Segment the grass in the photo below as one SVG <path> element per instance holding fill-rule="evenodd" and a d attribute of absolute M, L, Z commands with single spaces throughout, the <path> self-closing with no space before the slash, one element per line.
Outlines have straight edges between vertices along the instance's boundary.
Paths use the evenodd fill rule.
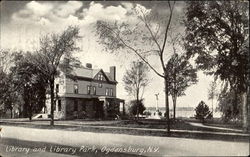
<path fill-rule="evenodd" d="M 72 125 L 56 125 L 52 126 L 44 124 L 43 125 L 39 124 L 32 124 L 28 122 L 16 123 L 15 126 L 44 129 L 53 129 L 71 131 L 93 132 L 98 133 L 104 133 L 123 134 L 143 136 L 163 136 L 183 138 L 207 139 L 221 140 L 232 141 L 248 141 L 248 138 L 246 136 L 224 135 L 218 135 L 218 134 L 190 132 L 191 131 L 207 131 L 216 133 L 221 132 L 225 133 L 226 130 L 219 130 L 212 128 L 208 128 L 193 126 L 183 120 L 178 120 L 174 122 L 171 122 L 171 129 L 176 130 L 171 132 L 171 134 L 168 134 L 167 131 L 161 129 L 166 129 L 166 120 L 141 120 L 137 121 L 129 120 L 123 120 L 121 121 L 114 121 L 114 123 L 105 124 L 100 121 L 99 123 L 94 123 L 79 125 L 78 126 Z M 0 124 L 13 126 L 13 123 L 9 122 L 0 122 Z M 144 128 L 157 129 L 155 130 L 146 130 L 134 129 L 136 128 Z M 226 131 L 231 133 L 238 133 L 233 131 Z M 197 122 L 196 120 L 191 122 Z M 177 130 L 182 130 L 181 132 Z M 213 123 L 209 123 L 210 125 Z M 70 121 L 67 122 L 70 123 Z"/>

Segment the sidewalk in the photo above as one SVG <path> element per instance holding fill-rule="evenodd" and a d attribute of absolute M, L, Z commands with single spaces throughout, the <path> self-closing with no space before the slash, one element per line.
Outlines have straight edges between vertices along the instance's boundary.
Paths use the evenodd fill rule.
<path fill-rule="evenodd" d="M 101 133 L 82 132 L 76 131 L 54 130 L 43 129 L 25 128 L 21 127 L 9 126 L 2 125 L 2 138 L 10 138 L 22 140 L 42 142 L 46 142 L 54 144 L 61 144 L 65 145 L 79 148 L 83 146 L 94 146 L 105 153 L 112 148 L 126 148 L 130 147 L 136 149 L 147 150 L 150 148 L 155 148 L 156 151 L 149 152 L 145 151 L 141 151 L 141 155 L 152 156 L 205 156 L 245 156 L 249 155 L 249 143 L 243 142 L 233 142 L 214 140 L 206 140 L 190 139 L 182 138 L 166 137 L 144 136 L 139 136 L 119 134 Z M 128 154 L 132 153 L 138 155 L 138 153 L 127 152 Z"/>

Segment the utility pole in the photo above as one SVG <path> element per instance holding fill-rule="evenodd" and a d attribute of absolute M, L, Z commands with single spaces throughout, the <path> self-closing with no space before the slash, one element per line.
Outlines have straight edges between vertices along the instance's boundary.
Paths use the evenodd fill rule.
<path fill-rule="evenodd" d="M 159 93 L 155 94 L 156 98 L 156 112 L 159 112 L 158 105 L 158 99 Z"/>

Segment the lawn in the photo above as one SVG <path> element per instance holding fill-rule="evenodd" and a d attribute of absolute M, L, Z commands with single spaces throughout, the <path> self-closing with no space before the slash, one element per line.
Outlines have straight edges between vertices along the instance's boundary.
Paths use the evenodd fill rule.
<path fill-rule="evenodd" d="M 172 131 L 170 135 L 166 131 L 166 124 L 167 124 L 166 120 L 141 120 L 137 121 L 131 120 L 109 121 L 110 122 L 100 121 L 94 121 L 90 122 L 88 121 L 78 120 L 76 121 L 56 121 L 54 126 L 50 126 L 48 120 L 47 122 L 43 121 L 40 125 L 38 121 L 27 122 L 15 123 L 15 126 L 35 128 L 48 129 L 58 129 L 63 130 L 91 132 L 102 133 L 127 134 L 131 135 L 146 136 L 165 136 L 185 138 L 208 139 L 220 140 L 235 141 L 248 141 L 247 136 L 240 136 L 228 134 L 228 135 L 223 133 L 240 133 L 239 131 L 227 130 L 221 130 L 213 128 L 207 128 L 190 125 L 189 121 L 198 123 L 194 120 L 186 121 L 188 120 L 177 120 L 171 124 Z M 1 125 L 13 125 L 13 122 L 8 122 L 0 122 Z M 219 123 L 214 123 L 210 122 L 205 125 L 219 125 Z M 232 129 L 234 127 L 233 124 L 230 124 Z M 221 123 L 220 127 L 223 125 Z M 224 134 L 217 134 L 222 133 Z"/>

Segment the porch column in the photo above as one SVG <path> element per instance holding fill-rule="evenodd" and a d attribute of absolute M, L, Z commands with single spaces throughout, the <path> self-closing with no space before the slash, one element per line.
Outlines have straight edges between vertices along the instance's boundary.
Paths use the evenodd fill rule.
<path fill-rule="evenodd" d="M 123 108 L 123 116 L 125 116 L 125 102 L 124 101 L 122 102 Z"/>
<path fill-rule="evenodd" d="M 108 106 L 108 102 L 106 98 L 105 98 L 103 102 L 103 106 L 104 118 L 107 118 L 108 114 L 107 110 Z"/>

